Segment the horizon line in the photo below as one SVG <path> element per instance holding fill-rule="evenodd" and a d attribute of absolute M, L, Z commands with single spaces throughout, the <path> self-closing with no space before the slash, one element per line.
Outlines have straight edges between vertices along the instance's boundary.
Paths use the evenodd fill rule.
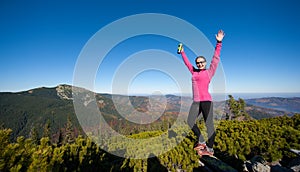
<path fill-rule="evenodd" d="M 222 95 L 239 94 L 300 94 L 300 90 L 299 92 L 286 92 L 282 91 L 274 92 L 260 92 L 262 91 L 256 92 L 251 91 L 247 92 L 242 92 L 239 91 L 235 92 L 212 92 L 209 94 L 216 95 Z M 21 90 L 15 91 L 0 91 L 0 93 L 16 93 L 21 92 L 28 91 L 41 88 L 46 88 L 50 89 L 51 88 L 55 88 L 59 86 L 66 85 L 66 86 L 84 88 L 82 89 L 90 90 L 82 87 L 76 86 L 75 86 L 68 84 L 59 84 L 55 86 L 38 86 L 33 88 Z M 100 94 L 109 94 L 126 95 L 159 95 L 161 94 L 144 93 L 116 93 L 96 91 L 91 91 Z M 170 93 L 172 92 L 163 94 L 164 95 L 192 95 L 192 92 L 188 93 Z"/>

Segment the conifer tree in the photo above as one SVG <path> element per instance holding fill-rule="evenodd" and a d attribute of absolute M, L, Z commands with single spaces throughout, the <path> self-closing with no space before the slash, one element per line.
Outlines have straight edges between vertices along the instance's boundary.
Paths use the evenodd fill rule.
<path fill-rule="evenodd" d="M 230 121 L 233 117 L 233 116 L 236 112 L 236 104 L 235 100 L 232 95 L 229 95 L 228 106 L 229 104 L 229 113 L 228 118 Z"/>
<path fill-rule="evenodd" d="M 63 136 L 61 128 L 59 131 L 58 141 L 57 142 L 57 146 L 61 146 L 62 145 L 64 140 L 63 141 Z"/>
<path fill-rule="evenodd" d="M 39 139 L 38 132 L 35 126 L 34 125 L 31 129 L 31 130 L 29 134 L 29 138 L 31 138 L 33 142 L 33 143 L 37 145 L 39 143 Z"/>
<path fill-rule="evenodd" d="M 74 130 L 72 122 L 70 118 L 70 116 L 68 116 L 66 126 L 65 136 L 64 139 L 64 143 L 73 143 L 75 141 L 74 136 L 75 138 L 74 134 Z"/>
<path fill-rule="evenodd" d="M 47 120 L 46 124 L 44 126 L 43 137 L 49 137 L 50 141 L 51 139 L 51 131 L 50 124 L 50 120 Z"/>
<path fill-rule="evenodd" d="M 241 98 L 240 98 L 237 100 L 236 101 L 232 95 L 229 95 L 228 105 L 229 107 L 229 115 L 228 119 L 230 120 L 234 118 L 236 118 L 240 116 L 242 116 L 246 117 L 247 120 L 250 117 L 246 111 L 245 110 L 246 105 L 245 101 Z"/>

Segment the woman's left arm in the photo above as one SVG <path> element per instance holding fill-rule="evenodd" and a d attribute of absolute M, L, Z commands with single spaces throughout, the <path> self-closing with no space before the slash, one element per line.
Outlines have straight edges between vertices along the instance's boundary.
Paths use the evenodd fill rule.
<path fill-rule="evenodd" d="M 219 62 L 220 60 L 220 53 L 222 46 L 222 41 L 225 35 L 224 31 L 220 30 L 219 30 L 217 35 L 216 33 L 216 38 L 217 42 L 214 53 L 213 58 L 212 60 L 209 68 L 208 71 L 210 75 L 210 78 L 212 78 L 215 73 L 216 70 Z"/>

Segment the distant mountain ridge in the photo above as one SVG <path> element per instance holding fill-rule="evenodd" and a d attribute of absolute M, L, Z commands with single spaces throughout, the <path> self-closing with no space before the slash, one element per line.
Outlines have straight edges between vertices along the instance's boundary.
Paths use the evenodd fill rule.
<path fill-rule="evenodd" d="M 87 107 L 91 101 L 91 95 L 96 97 L 95 98 L 97 105 L 105 119 L 109 122 L 122 120 L 124 117 L 119 115 L 112 99 L 113 97 L 123 104 L 122 110 L 127 112 L 129 107 L 125 106 L 130 103 L 136 111 L 136 113 L 128 113 L 129 117 L 139 118 L 138 112 L 148 113 L 149 116 L 145 116 L 142 120 L 146 121 L 153 118 L 149 112 L 149 104 L 155 104 L 156 109 L 151 109 L 155 112 L 160 112 L 159 110 L 164 108 L 157 100 L 164 98 L 167 103 L 166 108 L 163 112 L 164 114 L 157 120 L 168 119 L 177 114 L 181 107 L 186 114 L 192 101 L 190 97 L 181 97 L 173 95 L 167 95 L 162 97 L 156 96 L 130 96 L 94 93 L 82 88 L 74 87 L 65 84 L 50 88 L 43 87 L 15 93 L 5 92 L 0 93 L 0 126 L 13 129 L 13 134 L 11 135 L 15 138 L 20 135 L 28 136 L 32 127 L 34 126 L 39 129 L 41 133 L 45 123 L 50 120 L 52 133 L 57 135 L 58 129 L 65 127 L 68 115 L 73 122 L 75 127 L 80 127 L 74 110 L 73 98 L 74 94 L 83 94 L 90 93 L 90 96 L 83 96 L 82 104 Z M 287 114 L 291 116 L 296 112 L 300 112 L 300 98 L 280 98 L 270 97 L 272 98 L 248 99 L 245 100 L 247 104 L 246 110 L 254 119 L 268 118 L 276 116 L 280 116 Z M 225 102 L 216 102 L 218 108 L 223 108 Z M 76 93 L 72 93 L 72 89 L 76 89 Z"/>
<path fill-rule="evenodd" d="M 300 113 L 300 97 L 285 98 L 279 97 L 270 97 L 266 98 L 248 99 L 245 100 L 247 104 L 248 104 L 261 107 L 283 111 L 294 113 Z"/>
<path fill-rule="evenodd" d="M 60 97 L 56 89 L 57 87 L 52 88 L 40 87 L 41 88 L 31 89 L 31 90 L 14 93 L 4 92 L 6 93 L 0 93 L 0 124 L 2 127 L 9 128 L 13 129 L 12 137 L 14 138 L 17 136 L 22 135 L 28 137 L 31 129 L 34 127 L 38 128 L 41 135 L 41 133 L 45 123 L 49 120 L 51 124 L 52 131 L 57 132 L 61 128 L 63 128 L 67 120 L 67 116 L 70 116 L 76 124 L 76 118 L 72 101 Z"/>
<path fill-rule="evenodd" d="M 157 104 L 153 107 L 165 108 L 155 100 L 162 98 L 155 96 L 151 97 L 143 96 L 128 96 L 118 95 L 94 93 L 85 89 L 64 84 L 49 88 L 45 87 L 41 87 L 24 91 L 14 93 L 8 92 L 4 92 L 0 93 L 0 127 L 9 128 L 13 129 L 12 138 L 22 135 L 28 138 L 30 131 L 33 127 L 38 128 L 40 136 L 42 135 L 44 124 L 50 120 L 52 133 L 57 135 L 60 129 L 65 127 L 68 116 L 71 118 L 75 128 L 80 128 L 77 117 L 75 113 L 73 101 L 74 95 L 79 97 L 81 105 L 87 107 L 94 100 L 100 110 L 102 115 L 108 122 L 116 120 L 118 121 L 125 117 L 119 115 L 112 99 L 113 98 L 122 104 L 121 110 L 128 111 L 127 104 L 130 103 L 136 110 L 136 112 L 142 112 L 147 114 L 149 106 L 152 103 Z M 165 97 L 169 102 L 165 110 L 166 115 L 163 115 L 162 118 L 167 118 L 175 114 L 179 111 L 181 98 L 177 96 L 169 95 Z M 149 116 L 145 116 L 145 120 L 152 117 L 149 113 Z M 138 114 L 128 114 L 133 116 Z M 151 109 L 155 112 L 157 109 Z M 187 108 L 188 104 L 185 105 Z"/>

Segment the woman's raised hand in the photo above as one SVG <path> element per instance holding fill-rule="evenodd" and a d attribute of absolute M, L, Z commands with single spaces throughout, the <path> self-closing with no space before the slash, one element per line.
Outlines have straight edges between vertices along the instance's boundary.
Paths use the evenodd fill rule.
<path fill-rule="evenodd" d="M 223 39 L 225 35 L 224 31 L 223 30 L 219 30 L 217 34 L 216 35 L 216 40 L 219 42 L 221 42 Z"/>

